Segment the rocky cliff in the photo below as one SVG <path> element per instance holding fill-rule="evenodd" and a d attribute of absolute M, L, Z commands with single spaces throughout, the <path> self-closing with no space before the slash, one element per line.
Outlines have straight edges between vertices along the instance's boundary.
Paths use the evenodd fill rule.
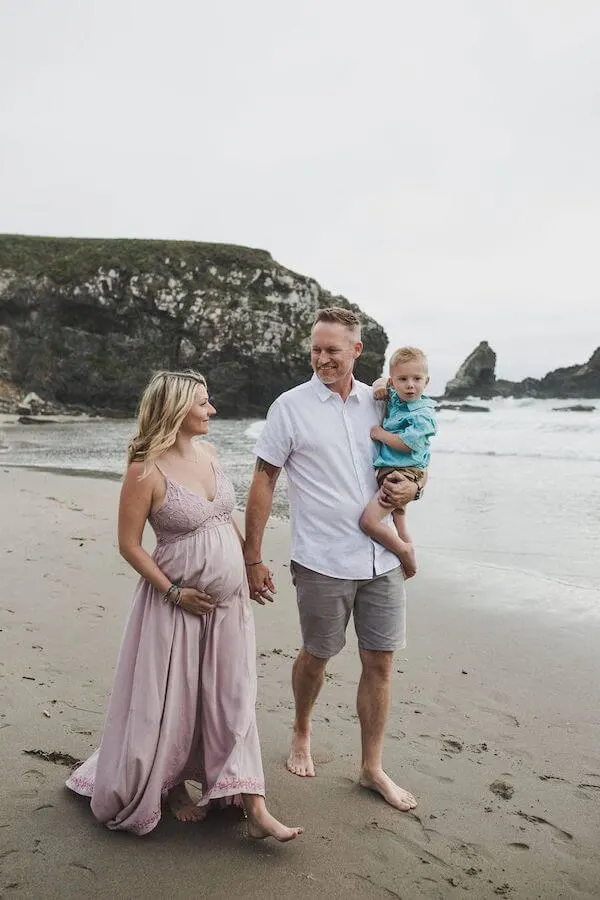
<path fill-rule="evenodd" d="M 457 400 L 472 396 L 489 399 L 495 396 L 503 396 L 545 398 L 600 398 L 600 346 L 586 363 L 557 369 L 550 372 L 541 379 L 527 378 L 519 382 L 497 379 L 495 375 L 496 355 L 487 342 L 482 341 L 461 365 L 455 377 L 447 383 L 444 398 L 451 400 Z"/>
<path fill-rule="evenodd" d="M 449 398 L 462 399 L 468 396 L 475 396 L 486 399 L 494 395 L 496 355 L 486 340 L 482 341 L 471 353 L 462 364 L 453 379 L 446 384 L 445 396 Z"/>
<path fill-rule="evenodd" d="M 262 415 L 276 395 L 310 377 L 308 354 L 310 328 L 317 308 L 333 305 L 349 307 L 361 315 L 366 349 L 357 365 L 357 376 L 369 384 L 382 370 L 387 338 L 381 326 L 343 298 L 323 290 L 316 281 L 283 268 L 265 251 L 230 245 L 169 241 L 63 239 L 0 235 L 0 379 L 61 404 L 131 412 L 152 371 L 193 367 L 206 375 L 220 414 L 242 416 Z"/>

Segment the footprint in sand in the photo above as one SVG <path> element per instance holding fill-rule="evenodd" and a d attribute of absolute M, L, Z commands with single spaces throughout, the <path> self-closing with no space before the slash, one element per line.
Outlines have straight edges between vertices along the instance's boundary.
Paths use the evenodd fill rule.
<path fill-rule="evenodd" d="M 453 736 L 447 735 L 442 735 L 442 748 L 446 753 L 455 754 L 459 753 L 463 751 L 464 747 L 463 743 L 457 738 Z"/>
<path fill-rule="evenodd" d="M 36 769 L 30 769 L 23 772 L 23 776 L 27 777 L 36 782 L 39 783 L 46 780 L 46 774 Z"/>
<path fill-rule="evenodd" d="M 512 799 L 515 790 L 513 786 L 502 780 L 497 780 L 489 785 L 489 790 L 498 796 L 506 800 Z"/>

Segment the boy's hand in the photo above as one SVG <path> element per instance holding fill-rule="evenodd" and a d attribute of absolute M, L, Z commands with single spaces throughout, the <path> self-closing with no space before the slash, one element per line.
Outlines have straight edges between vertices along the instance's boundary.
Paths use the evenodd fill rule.
<path fill-rule="evenodd" d="M 374 426 L 371 428 L 370 435 L 371 439 L 375 441 L 381 441 L 385 438 L 386 434 L 385 430 L 380 426 Z"/>
<path fill-rule="evenodd" d="M 383 400 L 387 399 L 387 391 L 388 379 L 384 377 L 378 379 L 374 382 L 372 387 L 374 398 L 377 400 Z"/>

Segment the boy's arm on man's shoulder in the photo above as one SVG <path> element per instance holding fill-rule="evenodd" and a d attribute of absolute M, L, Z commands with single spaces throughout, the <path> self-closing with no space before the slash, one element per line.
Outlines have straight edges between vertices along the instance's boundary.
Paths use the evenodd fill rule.
<path fill-rule="evenodd" d="M 384 400 L 388 399 L 388 379 L 383 376 L 374 381 L 372 386 L 372 390 L 374 399 L 379 400 Z"/>

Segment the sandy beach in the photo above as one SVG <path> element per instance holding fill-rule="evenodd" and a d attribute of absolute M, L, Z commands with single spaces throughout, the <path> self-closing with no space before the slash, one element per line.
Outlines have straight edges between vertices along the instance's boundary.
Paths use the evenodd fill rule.
<path fill-rule="evenodd" d="M 70 758 L 83 759 L 96 747 L 112 682 L 114 665 L 136 578 L 116 552 L 115 517 L 119 486 L 115 481 L 0 468 L 0 701 L 0 898 L 225 898 L 236 897 L 403 898 L 590 898 L 600 896 L 600 743 L 599 739 L 600 621 L 591 617 L 560 616 L 560 589 L 510 569 L 475 570 L 422 551 L 420 575 L 409 583 L 409 635 L 407 649 L 398 654 L 386 751 L 387 771 L 420 800 L 415 814 L 400 814 L 356 785 L 360 741 L 354 703 L 359 670 L 351 628 L 346 649 L 332 661 L 315 716 L 314 748 L 318 777 L 307 781 L 288 774 L 284 767 L 292 715 L 290 667 L 300 640 L 289 572 L 289 526 L 278 522 L 269 525 L 265 553 L 280 585 L 275 605 L 255 608 L 259 658 L 259 720 L 270 807 L 287 823 L 304 825 L 306 833 L 290 845 L 250 842 L 237 815 L 213 814 L 199 826 L 184 826 L 165 816 L 154 833 L 144 839 L 108 831 L 93 820 L 88 803 L 63 788 Z M 555 591 L 552 614 L 527 598 Z"/>

